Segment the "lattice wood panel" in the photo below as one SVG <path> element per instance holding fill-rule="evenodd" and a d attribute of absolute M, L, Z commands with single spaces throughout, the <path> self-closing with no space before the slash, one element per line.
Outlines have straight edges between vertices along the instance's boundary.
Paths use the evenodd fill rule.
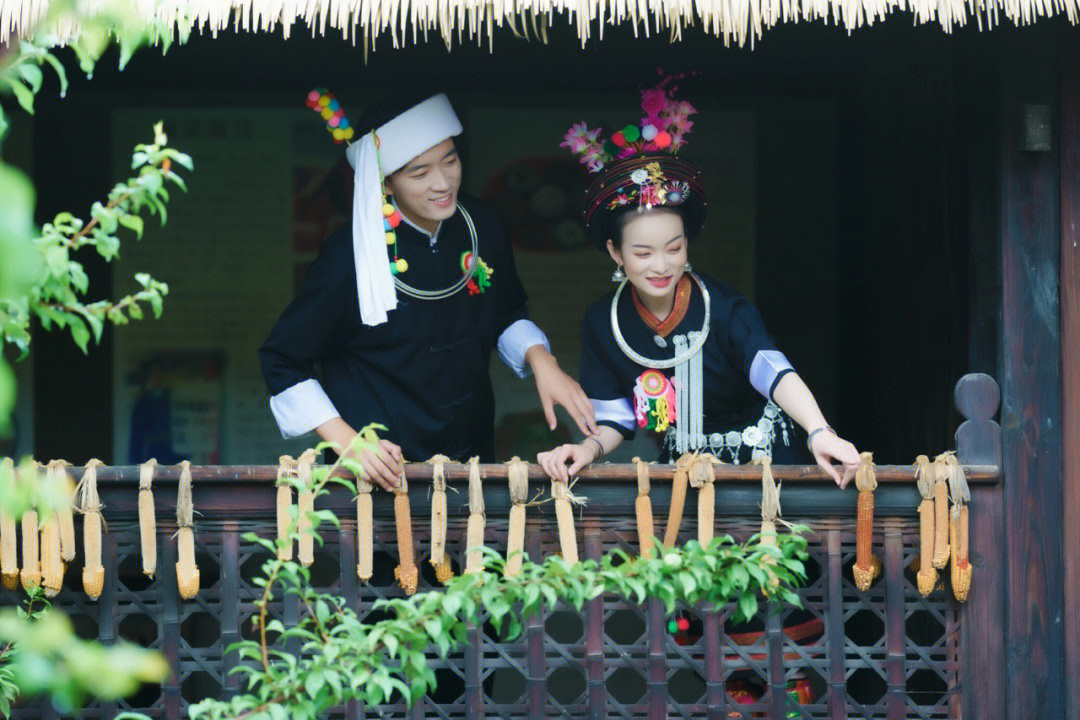
<path fill-rule="evenodd" d="M 641 606 L 613 597 L 598 598 L 580 613 L 561 605 L 527 621 L 523 636 L 506 643 L 487 622 L 470 631 L 470 643 L 444 660 L 430 654 L 440 687 L 410 710 L 399 703 L 376 708 L 343 707 L 332 718 L 475 718 L 481 712 L 490 718 L 585 717 L 634 718 L 918 718 L 932 720 L 960 717 L 958 646 L 962 613 L 944 590 L 921 599 L 908 566 L 917 559 L 917 525 L 913 518 L 878 518 L 875 548 L 885 566 L 883 576 L 864 594 L 852 584 L 850 568 L 854 560 L 854 519 L 813 520 L 807 583 L 800 593 L 805 607 L 761 613 L 750 626 L 736 627 L 730 621 L 731 609 L 682 608 L 679 613 L 691 623 L 688 632 L 672 635 L 658 603 Z M 123 703 L 90 705 L 81 718 L 111 718 L 118 710 L 133 709 L 161 719 L 183 717 L 190 701 L 238 692 L 240 676 L 227 674 L 236 658 L 223 656 L 223 648 L 240 637 L 249 637 L 258 588 L 251 583 L 268 554 L 240 537 L 248 531 L 272 534 L 271 518 L 222 519 L 223 513 L 206 512 L 197 524 L 197 558 L 203 585 L 195 601 L 181 602 L 175 589 L 173 527 L 159 517 L 159 574 L 152 580 L 141 576 L 135 518 L 105 511 L 110 523 L 105 539 L 106 589 L 97 603 L 86 600 L 79 582 L 80 556 L 69 569 L 64 590 L 54 603 L 71 614 L 81 635 L 109 642 L 121 637 L 164 652 L 177 672 L 162 688 L 148 687 Z M 342 529 L 326 532 L 311 569 L 314 585 L 344 596 L 363 617 L 378 619 L 370 607 L 377 598 L 401 596 L 391 572 L 397 561 L 392 517 L 376 517 L 375 575 L 369 585 L 356 579 L 355 518 L 342 513 Z M 632 553 L 637 546 L 633 517 L 587 509 L 577 525 L 582 555 L 592 558 L 617 547 Z M 558 551 L 552 514 L 530 510 L 526 549 L 535 557 Z M 438 586 L 426 557 L 430 531 L 421 496 L 417 498 L 414 529 L 423 591 Z M 447 538 L 457 570 L 463 557 L 464 516 L 451 518 Z M 719 517 L 717 529 L 743 539 L 757 530 L 755 520 Z M 506 520 L 493 514 L 488 517 L 486 545 L 506 548 Z M 271 613 L 288 624 L 301 616 L 295 597 L 275 602 Z M 15 718 L 57 717 L 55 710 L 38 702 L 15 711 Z M 783 634 L 784 627 L 812 627 L 816 621 L 824 632 L 796 641 Z M 788 691 L 797 683 L 811 690 L 799 705 Z M 681 539 L 697 535 L 692 519 L 688 517 Z M 2 591 L 0 601 L 9 605 L 17 595 Z M 752 705 L 736 702 L 761 692 Z M 762 632 L 749 645 L 746 632 Z"/>

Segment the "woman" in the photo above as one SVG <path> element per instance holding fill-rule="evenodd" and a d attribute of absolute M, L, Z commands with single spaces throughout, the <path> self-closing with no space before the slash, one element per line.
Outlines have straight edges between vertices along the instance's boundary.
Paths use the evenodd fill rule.
<path fill-rule="evenodd" d="M 746 299 L 709 277 L 692 272 L 687 249 L 703 225 L 706 203 L 700 174 L 691 163 L 675 155 L 689 126 L 690 104 L 672 100 L 665 83 L 642 94 L 646 117 L 640 126 L 628 126 L 603 143 L 582 123 L 571 128 L 564 143 L 597 173 L 586 194 L 585 224 L 592 238 L 615 260 L 617 289 L 589 306 L 582 327 L 581 386 L 594 404 L 599 433 L 576 444 L 566 444 L 539 455 L 537 460 L 551 477 L 563 480 L 607 454 L 640 429 L 664 435 L 661 461 L 669 462 L 686 452 L 709 452 L 726 462 L 745 463 L 766 453 L 779 463 L 800 461 L 790 433 L 792 420 L 807 432 L 807 446 L 819 465 L 843 488 L 851 478 L 860 458 L 854 446 L 837 435 L 828 425 L 811 392 L 770 338 L 756 309 Z M 830 463 L 838 460 L 844 467 L 842 476 Z"/>

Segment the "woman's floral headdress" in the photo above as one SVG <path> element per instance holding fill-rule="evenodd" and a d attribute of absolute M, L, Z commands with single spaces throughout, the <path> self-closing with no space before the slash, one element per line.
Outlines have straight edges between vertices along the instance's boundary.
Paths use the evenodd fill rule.
<path fill-rule="evenodd" d="M 599 172 L 612 161 L 627 158 L 636 154 L 663 152 L 675 155 L 685 143 L 685 137 L 693 126 L 690 116 L 698 112 L 689 102 L 676 100 L 674 94 L 679 88 L 675 83 L 684 78 L 685 74 L 665 76 L 657 86 L 641 91 L 641 106 L 645 115 L 638 125 L 629 125 L 602 140 L 602 128 L 589 129 L 584 121 L 573 124 L 567 132 L 560 146 L 568 148 L 592 173 Z"/>

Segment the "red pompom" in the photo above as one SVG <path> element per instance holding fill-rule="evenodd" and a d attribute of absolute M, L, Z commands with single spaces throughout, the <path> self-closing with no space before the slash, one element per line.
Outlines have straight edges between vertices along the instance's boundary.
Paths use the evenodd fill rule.
<path fill-rule="evenodd" d="M 400 223 L 402 218 L 400 212 L 396 209 L 387 219 L 388 224 L 393 228 L 397 228 Z"/>
<path fill-rule="evenodd" d="M 657 148 L 662 149 L 669 147 L 672 141 L 671 135 L 666 131 L 660 131 L 653 141 Z"/>
<path fill-rule="evenodd" d="M 677 622 L 678 631 L 679 630 L 684 632 L 688 630 L 690 626 L 689 620 L 686 618 L 679 618 Z"/>
<path fill-rule="evenodd" d="M 613 144 L 621 148 L 626 147 L 627 141 L 623 132 L 619 131 L 612 135 L 611 140 Z"/>

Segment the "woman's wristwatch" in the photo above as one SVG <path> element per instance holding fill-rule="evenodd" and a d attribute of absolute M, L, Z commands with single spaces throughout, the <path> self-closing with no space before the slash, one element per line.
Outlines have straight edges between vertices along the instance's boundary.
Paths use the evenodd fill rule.
<path fill-rule="evenodd" d="M 586 437 L 581 443 L 583 446 L 586 441 L 592 440 L 597 446 L 599 451 L 597 455 L 594 457 L 594 461 L 600 459 L 605 454 L 605 450 L 602 444 L 599 440 L 593 437 Z"/>
<path fill-rule="evenodd" d="M 812 441 L 817 434 L 823 431 L 828 431 L 835 435 L 836 435 L 835 431 L 828 424 L 815 429 L 809 433 L 806 443 L 808 451 L 813 455 L 812 445 Z"/>

